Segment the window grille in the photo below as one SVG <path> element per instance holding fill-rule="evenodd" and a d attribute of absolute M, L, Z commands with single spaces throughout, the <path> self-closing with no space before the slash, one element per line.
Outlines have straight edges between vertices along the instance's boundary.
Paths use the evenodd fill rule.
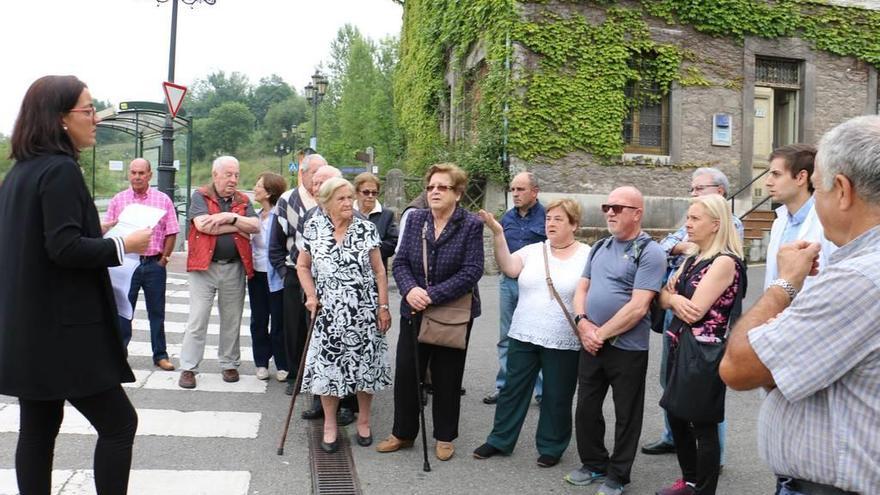
<path fill-rule="evenodd" d="M 765 58 L 757 57 L 756 64 L 755 81 L 756 85 L 774 87 L 800 89 L 800 64 L 798 61 L 781 59 Z"/>

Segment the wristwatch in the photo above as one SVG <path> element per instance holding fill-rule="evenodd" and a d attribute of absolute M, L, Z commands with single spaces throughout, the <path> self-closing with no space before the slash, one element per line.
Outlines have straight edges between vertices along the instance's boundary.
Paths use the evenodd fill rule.
<path fill-rule="evenodd" d="M 231 225 L 235 225 L 235 224 L 237 221 L 238 216 L 236 216 L 238 215 L 234 216 L 232 221 L 231 224 Z"/>
<path fill-rule="evenodd" d="M 390 307 L 389 304 L 380 304 L 379 307 L 380 309 L 384 309 L 389 310 Z"/>
<path fill-rule="evenodd" d="M 581 320 L 586 319 L 587 319 L 587 315 L 582 313 L 580 314 L 575 315 L 574 319 L 575 325 L 578 325 Z"/>
<path fill-rule="evenodd" d="M 783 289 L 789 296 L 790 300 L 794 299 L 798 292 L 798 290 L 790 283 L 786 280 L 781 278 L 777 278 L 769 283 L 768 288 L 772 286 L 777 286 Z"/>

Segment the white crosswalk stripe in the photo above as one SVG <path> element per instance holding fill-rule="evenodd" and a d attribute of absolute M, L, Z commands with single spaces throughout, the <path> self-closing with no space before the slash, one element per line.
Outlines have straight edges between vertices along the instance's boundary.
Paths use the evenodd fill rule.
<path fill-rule="evenodd" d="M 131 341 L 128 347 L 129 356 L 152 357 L 152 348 L 150 342 Z M 253 352 L 251 347 L 240 346 L 241 356 L 241 362 L 253 362 Z M 182 345 L 178 344 L 166 344 L 166 350 L 170 357 L 179 357 Z M 206 345 L 204 354 L 205 358 L 210 359 L 215 356 L 217 356 L 218 348 L 216 345 Z"/>
<path fill-rule="evenodd" d="M 243 495 L 248 493 L 251 475 L 247 471 L 167 470 L 132 470 L 130 475 L 128 495 L 154 495 L 158 493 L 165 495 Z M 53 470 L 51 495 L 91 495 L 95 493 L 93 472 L 89 470 Z M 0 495 L 17 495 L 18 491 L 14 469 L 0 469 Z M 162 486 L 161 490 L 157 489 L 156 480 L 161 480 Z"/>
<path fill-rule="evenodd" d="M 220 373 L 196 373 L 197 387 L 192 391 L 201 392 L 248 393 L 265 393 L 267 388 L 267 382 L 258 379 L 253 375 L 247 375 L 241 374 L 238 382 L 230 383 L 224 382 Z M 136 381 L 132 383 L 124 384 L 125 388 L 138 388 L 160 390 L 170 390 L 188 392 L 178 386 L 180 371 L 162 371 L 134 370 Z"/>
<path fill-rule="evenodd" d="M 137 408 L 138 419 L 137 436 L 168 436 L 206 438 L 256 438 L 259 429 L 261 413 L 217 411 L 192 411 L 188 412 L 165 409 L 143 409 Z M 95 431 L 89 422 L 72 406 L 64 407 L 64 419 L 61 426 L 60 433 L 94 435 Z M 6 404 L 0 411 L 0 433 L 18 432 L 19 424 L 19 406 L 15 404 Z"/>
<path fill-rule="evenodd" d="M 185 333 L 186 327 L 186 322 L 170 321 L 165 321 L 165 333 Z M 146 319 L 136 318 L 132 320 L 132 328 L 135 330 L 150 330 L 149 321 Z M 219 324 L 213 323 L 209 323 L 207 331 L 208 335 L 219 335 Z M 250 330 L 248 325 L 243 325 L 240 327 L 241 335 L 249 335 Z"/>

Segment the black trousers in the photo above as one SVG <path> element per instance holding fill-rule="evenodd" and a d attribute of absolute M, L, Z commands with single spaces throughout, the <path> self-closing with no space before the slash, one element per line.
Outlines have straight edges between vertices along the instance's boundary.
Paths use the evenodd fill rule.
<path fill-rule="evenodd" d="M 138 422 L 137 414 L 121 386 L 117 385 L 111 389 L 89 397 L 68 400 L 91 424 L 98 433 L 94 456 L 94 476 L 97 495 L 123 495 L 127 492 L 133 444 Z M 21 495 L 46 495 L 50 493 L 55 440 L 62 423 L 64 400 L 47 401 L 20 399 L 20 428 L 15 459 L 17 479 Z"/>
<path fill-rule="evenodd" d="M 295 383 L 301 357 L 304 350 L 307 327 L 307 311 L 305 307 L 301 286 L 294 268 L 288 268 L 284 281 L 283 300 L 283 324 L 284 344 L 289 370 L 288 381 Z"/>
<path fill-rule="evenodd" d="M 720 461 L 720 446 L 718 434 L 718 423 L 701 423 L 689 422 L 667 413 L 672 435 L 675 442 L 677 458 L 682 471 L 683 479 L 696 485 L 696 493 L 700 495 L 714 495 L 716 491 Z"/>
<path fill-rule="evenodd" d="M 578 393 L 575 424 L 578 452 L 583 465 L 595 472 L 606 473 L 609 480 L 625 485 L 629 483 L 632 466 L 636 453 L 643 423 L 645 380 L 648 362 L 648 352 L 620 350 L 607 342 L 595 357 L 582 349 L 580 356 L 578 374 Z M 616 419 L 613 451 L 610 455 L 604 444 L 605 428 L 603 405 L 609 386 L 611 387 Z"/>
<path fill-rule="evenodd" d="M 436 440 L 450 442 L 457 438 L 460 413 L 461 389 L 467 350 L 463 350 L 418 343 L 420 371 L 419 376 L 423 378 L 430 367 L 433 394 L 431 403 L 434 429 L 433 436 Z M 396 437 L 406 440 L 415 439 L 419 431 L 419 416 L 420 398 L 415 368 L 414 341 L 417 337 L 421 321 L 421 315 L 410 318 L 401 318 L 400 330 L 396 355 L 394 393 L 394 422 L 392 432 Z M 473 321 L 468 324 L 468 341 Z"/>

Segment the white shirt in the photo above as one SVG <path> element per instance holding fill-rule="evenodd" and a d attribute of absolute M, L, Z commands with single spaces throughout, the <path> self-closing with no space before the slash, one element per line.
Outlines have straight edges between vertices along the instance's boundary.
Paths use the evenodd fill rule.
<path fill-rule="evenodd" d="M 509 337 L 551 349 L 570 350 L 581 350 L 581 344 L 557 302 L 548 289 L 542 249 L 546 243 L 535 243 L 524 247 L 512 254 L 522 259 L 523 267 L 518 279 L 519 296 L 510 326 Z M 578 249 L 574 255 L 565 260 L 556 259 L 548 245 L 548 259 L 550 274 L 555 288 L 571 316 L 574 317 L 572 302 L 576 287 L 589 257 L 590 246 L 579 242 Z"/>
<path fill-rule="evenodd" d="M 781 243 L 782 237 L 789 220 L 788 208 L 784 205 L 776 209 L 777 217 L 772 224 L 766 259 L 764 290 L 768 288 L 770 282 L 778 277 L 777 256 Z M 824 237 L 824 231 L 816 213 L 814 205 L 810 210 L 800 227 L 796 236 L 796 240 L 805 240 L 811 242 L 819 242 L 821 246 L 819 257 L 819 269 L 820 273 L 827 266 L 829 257 L 837 248 Z M 804 283 L 804 289 L 815 281 L 816 277 L 807 277 Z"/>
<path fill-rule="evenodd" d="M 268 240 L 270 236 L 271 225 L 270 222 L 271 215 L 262 216 L 262 209 L 257 213 L 260 219 L 261 227 L 260 231 L 251 236 L 252 247 L 254 266 L 255 271 L 264 272 L 268 272 Z"/>

